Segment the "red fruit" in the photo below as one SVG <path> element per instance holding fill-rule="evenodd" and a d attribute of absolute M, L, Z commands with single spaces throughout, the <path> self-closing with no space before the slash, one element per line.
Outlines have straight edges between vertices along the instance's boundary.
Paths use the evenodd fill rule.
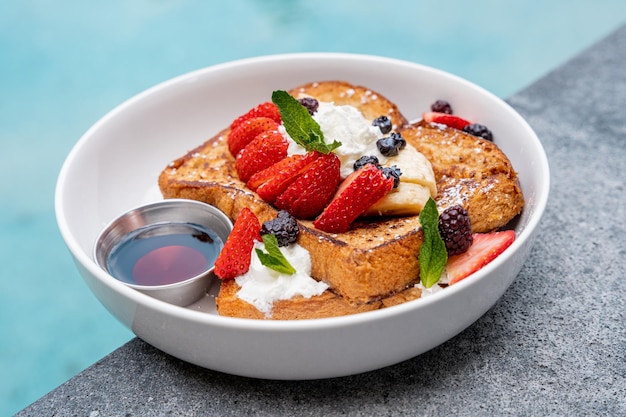
<path fill-rule="evenodd" d="M 327 154 L 318 154 L 318 158 L 308 166 L 304 172 L 300 175 L 290 184 L 286 188 L 275 200 L 275 206 L 288 212 L 297 219 L 308 219 L 313 218 L 322 212 L 334 195 L 340 180 L 340 167 L 341 163 L 338 157 L 332 152 Z"/>
<path fill-rule="evenodd" d="M 318 218 L 314 221 L 313 225 L 317 228 L 324 231 L 332 233 L 341 233 L 349 230 L 351 223 L 372 205 L 392 190 L 394 182 L 393 178 L 386 178 L 383 173 L 372 164 L 368 164 L 349 175 L 344 181 L 330 203 Z"/>
<path fill-rule="evenodd" d="M 318 152 L 312 151 L 305 154 L 297 154 L 287 157 L 268 168 L 252 176 L 247 183 L 248 187 L 256 191 L 265 201 L 273 204 L 277 197 L 294 181 L 317 159 L 322 155 Z"/>
<path fill-rule="evenodd" d="M 221 252 L 216 260 L 214 271 L 215 275 L 222 279 L 231 279 L 244 274 L 249 270 L 251 259 L 251 255 L 255 240 L 261 241 L 261 236 L 260 234 L 261 226 L 259 221 L 255 214 L 248 208 L 244 207 L 240 212 L 233 226 L 233 228 Z"/>
<path fill-rule="evenodd" d="M 443 124 L 447 126 L 461 130 L 468 125 L 472 123 L 457 116 L 449 114 L 438 112 L 424 112 L 423 115 L 423 120 L 430 123 L 434 123 Z"/>
<path fill-rule="evenodd" d="M 474 241 L 467 251 L 461 254 L 449 257 L 446 267 L 449 279 L 449 286 L 461 280 L 485 266 L 499 255 L 514 242 L 516 236 L 514 230 L 507 230 L 489 233 L 476 233 L 472 235 Z"/>
<path fill-rule="evenodd" d="M 280 124 L 281 122 L 280 112 L 275 104 L 271 102 L 265 102 L 251 109 L 247 112 L 237 118 L 231 123 L 230 128 L 232 130 L 236 128 L 240 124 L 246 120 L 257 117 L 266 117 L 272 119 L 276 122 Z"/>
<path fill-rule="evenodd" d="M 278 130 L 279 123 L 267 117 L 256 117 L 244 121 L 241 123 L 229 133 L 228 140 L 228 146 L 232 155 L 235 156 L 257 136 L 261 133 L 272 130 Z"/>
<path fill-rule="evenodd" d="M 287 155 L 288 141 L 277 131 L 267 131 L 255 136 L 257 137 L 238 153 L 236 157 L 235 167 L 242 182 L 247 182 L 254 174 L 267 168 L 286 157 Z"/>

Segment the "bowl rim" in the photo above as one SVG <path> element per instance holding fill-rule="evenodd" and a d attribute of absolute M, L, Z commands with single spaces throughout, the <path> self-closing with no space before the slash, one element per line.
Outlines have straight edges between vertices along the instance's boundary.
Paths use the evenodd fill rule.
<path fill-rule="evenodd" d="M 305 331 L 324 328 L 334 328 L 382 320 L 414 310 L 421 310 L 472 285 L 503 264 L 521 247 L 530 239 L 537 228 L 547 205 L 550 187 L 550 171 L 547 156 L 539 139 L 527 121 L 506 102 L 483 88 L 465 79 L 445 71 L 421 64 L 394 58 L 366 54 L 335 52 L 301 52 L 293 53 L 264 55 L 225 62 L 197 69 L 171 78 L 146 89 L 122 102 L 104 115 L 87 130 L 74 145 L 64 161 L 58 176 L 55 192 L 55 209 L 57 224 L 65 243 L 77 262 L 96 278 L 116 292 L 138 305 L 188 321 L 204 323 L 208 325 L 251 331 Z M 424 72 L 435 72 L 452 78 L 471 87 L 496 100 L 516 119 L 520 126 L 527 131 L 527 135 L 538 152 L 535 168 L 544 179 L 536 190 L 533 202 L 533 210 L 522 230 L 516 233 L 516 238 L 512 245 L 493 261 L 470 277 L 429 296 L 383 309 L 344 316 L 325 318 L 298 320 L 259 320 L 221 316 L 174 305 L 151 297 L 133 289 L 111 276 L 99 267 L 89 254 L 82 250 L 72 233 L 69 221 L 65 214 L 65 196 L 67 179 L 72 165 L 89 139 L 102 125 L 135 103 L 163 90 L 171 88 L 182 82 L 226 69 L 272 62 L 302 60 L 338 60 L 385 63 L 409 67 Z"/>

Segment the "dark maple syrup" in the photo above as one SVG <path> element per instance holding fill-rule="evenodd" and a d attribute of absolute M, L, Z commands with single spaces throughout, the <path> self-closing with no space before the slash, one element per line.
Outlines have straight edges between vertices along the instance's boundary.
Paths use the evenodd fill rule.
<path fill-rule="evenodd" d="M 107 261 L 107 267 L 110 273 L 118 279 L 129 284 L 148 286 L 165 285 L 180 282 L 203 273 L 212 267 L 223 246 L 223 242 L 217 234 L 211 230 L 200 225 L 189 223 L 170 223 L 147 226 L 139 229 L 128 234 L 112 249 Z"/>

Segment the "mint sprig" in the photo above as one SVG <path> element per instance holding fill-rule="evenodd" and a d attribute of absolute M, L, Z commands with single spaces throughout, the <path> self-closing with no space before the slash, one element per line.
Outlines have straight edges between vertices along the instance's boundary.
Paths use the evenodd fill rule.
<path fill-rule="evenodd" d="M 284 274 L 291 275 L 296 272 L 295 268 L 291 265 L 280 250 L 276 236 L 272 234 L 264 234 L 262 237 L 267 252 L 264 252 L 260 249 L 255 249 L 257 255 L 262 264 L 268 268 Z"/>
<path fill-rule="evenodd" d="M 341 142 L 334 140 L 331 144 L 327 144 L 324 139 L 324 136 L 318 123 L 312 117 L 304 106 L 300 102 L 285 91 L 281 90 L 273 91 L 272 98 L 273 103 L 278 107 L 285 130 L 294 141 L 308 151 L 314 150 L 326 154 L 341 146 Z"/>
<path fill-rule="evenodd" d="M 422 285 L 426 288 L 430 288 L 439 280 L 447 262 L 447 250 L 439 232 L 438 223 L 439 216 L 436 204 L 432 198 L 429 199 L 420 213 L 419 219 L 424 233 L 424 241 L 420 249 L 418 257 L 420 268 L 420 277 Z"/>

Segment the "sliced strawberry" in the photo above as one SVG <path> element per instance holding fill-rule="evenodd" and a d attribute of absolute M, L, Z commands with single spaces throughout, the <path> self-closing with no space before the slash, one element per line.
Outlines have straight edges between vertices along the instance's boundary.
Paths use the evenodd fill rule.
<path fill-rule="evenodd" d="M 351 223 L 363 213 L 368 208 L 392 190 L 394 183 L 393 178 L 386 178 L 383 173 L 372 164 L 367 164 L 362 168 L 354 172 L 347 177 L 340 186 L 337 192 L 329 204 L 318 218 L 314 221 L 313 225 L 317 228 L 324 231 L 332 233 L 340 233 L 349 230 Z"/>
<path fill-rule="evenodd" d="M 300 175 L 290 184 L 286 188 L 275 200 L 275 206 L 288 212 L 297 219 L 308 219 L 313 218 L 322 212 L 334 195 L 340 180 L 340 167 L 341 163 L 338 157 L 333 153 L 323 154 L 317 153 L 317 158 L 308 166 L 304 172 Z M 264 184 L 258 191 L 266 185 Z"/>
<path fill-rule="evenodd" d="M 257 136 L 261 133 L 271 130 L 278 130 L 279 124 L 271 118 L 263 117 L 255 117 L 243 121 L 243 122 L 237 125 L 237 127 L 230 131 L 228 138 L 228 146 L 232 155 L 235 156 Z"/>
<path fill-rule="evenodd" d="M 252 176 L 247 185 L 258 193 L 265 201 L 273 204 L 277 197 L 284 192 L 286 188 L 308 169 L 311 164 L 323 154 L 318 152 L 312 151 L 305 154 L 297 154 L 287 157 L 268 168 Z"/>
<path fill-rule="evenodd" d="M 248 208 L 244 207 L 240 212 L 233 226 L 233 228 L 226 242 L 215 263 L 214 273 L 221 279 L 231 279 L 244 274 L 249 270 L 251 259 L 251 254 L 255 240 L 261 241 L 261 236 L 260 234 L 261 226 L 259 221 L 255 214 Z"/>
<path fill-rule="evenodd" d="M 467 125 L 471 124 L 471 122 L 457 116 L 440 112 L 425 112 L 422 117 L 425 122 L 443 124 L 447 126 L 461 130 Z"/>
<path fill-rule="evenodd" d="M 267 131 L 260 134 L 236 155 L 235 167 L 240 178 L 243 182 L 247 182 L 252 175 L 269 167 L 287 156 L 288 141 L 276 130 L 272 131 Z"/>
<path fill-rule="evenodd" d="M 449 286 L 465 278 L 485 266 L 499 255 L 514 242 L 516 236 L 514 230 L 507 230 L 489 233 L 476 233 L 472 235 L 474 241 L 467 251 L 462 254 L 450 256 L 447 263 L 446 268 L 449 280 Z"/>
<path fill-rule="evenodd" d="M 281 122 L 281 118 L 280 113 L 277 106 L 272 102 L 265 102 L 249 110 L 249 111 L 235 119 L 230 126 L 231 130 L 235 129 L 237 126 L 246 120 L 257 117 L 266 117 L 272 119 L 276 122 L 280 124 Z"/>

